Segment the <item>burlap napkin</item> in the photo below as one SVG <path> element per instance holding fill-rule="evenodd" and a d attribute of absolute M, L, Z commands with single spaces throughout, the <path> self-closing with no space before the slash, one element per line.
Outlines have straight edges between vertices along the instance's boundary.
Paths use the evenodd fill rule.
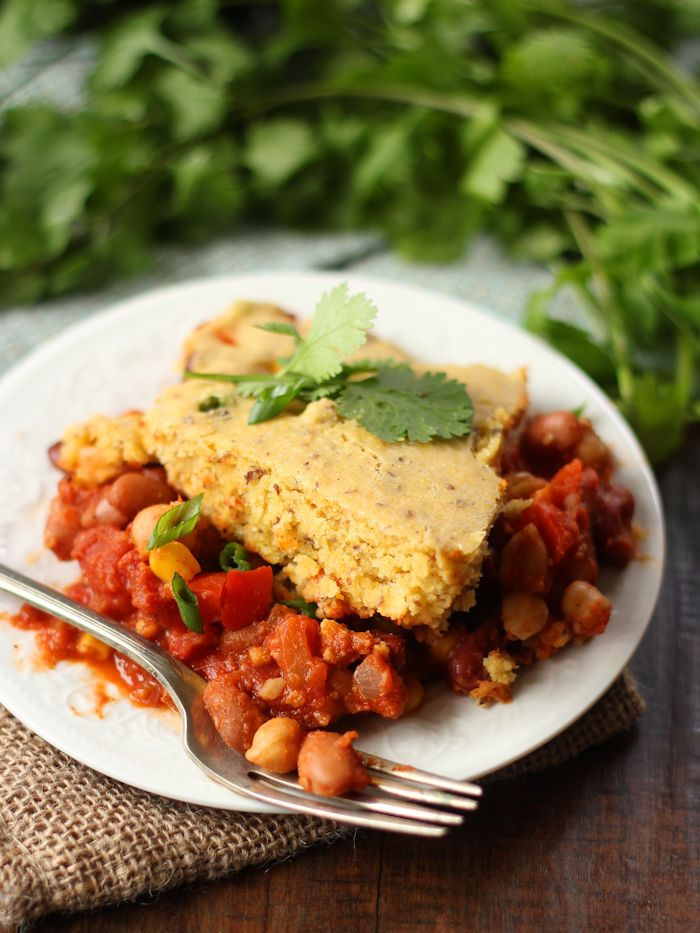
<path fill-rule="evenodd" d="M 334 841 L 346 832 L 335 824 L 303 816 L 262 816 L 195 807 L 149 795 L 109 779 L 73 761 L 31 733 L 0 706 L 0 923 L 9 925 L 36 918 L 48 912 L 86 909 L 170 888 L 184 882 L 217 878 L 244 868 L 283 859 L 314 843 Z M 645 705 L 626 671 L 591 710 L 555 740 L 491 777 L 497 779 L 522 775 L 558 764 L 626 729 L 640 716 Z"/>

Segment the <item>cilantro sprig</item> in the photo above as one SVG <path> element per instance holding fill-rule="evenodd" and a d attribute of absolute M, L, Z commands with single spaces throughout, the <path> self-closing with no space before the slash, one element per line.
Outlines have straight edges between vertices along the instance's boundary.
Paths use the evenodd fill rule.
<path fill-rule="evenodd" d="M 13 306 L 95 285 L 118 275 L 132 275 L 154 261 L 160 242 L 199 243 L 258 224 L 332 230 L 377 231 L 404 257 L 430 264 L 459 258 L 477 231 L 494 236 L 516 257 L 549 265 L 554 281 L 531 297 L 525 324 L 584 369 L 617 402 L 654 460 L 660 461 L 680 444 L 686 426 L 700 421 L 700 159 L 700 82 L 685 43 L 700 33 L 700 5 L 686 0 L 619 0 L 603 4 L 570 0 L 421 0 L 363 3 L 340 0 L 273 0 L 269 2 L 142 3 L 7 0 L 0 11 L 0 67 L 25 53 L 32 42 L 64 34 L 58 45 L 89 42 L 95 53 L 80 105 L 7 93 L 0 137 L 0 303 Z M 264 414 L 283 404 L 277 395 L 260 401 Z"/>
<path fill-rule="evenodd" d="M 184 377 L 234 383 L 240 394 L 255 399 L 248 418 L 248 424 L 258 424 L 276 417 L 296 402 L 307 403 L 325 398 L 335 401 L 339 412 L 344 418 L 356 420 L 367 430 L 386 442 L 410 441 L 427 442 L 435 438 L 448 439 L 466 436 L 471 430 L 473 407 L 465 385 L 441 372 L 416 373 L 408 365 L 391 360 L 344 362 L 343 357 L 353 354 L 363 346 L 376 315 L 375 305 L 363 294 L 350 295 L 345 282 L 325 293 L 317 303 L 311 327 L 304 338 L 289 324 L 262 324 L 261 329 L 293 337 L 296 348 L 279 373 L 268 375 L 244 375 L 185 371 Z"/>

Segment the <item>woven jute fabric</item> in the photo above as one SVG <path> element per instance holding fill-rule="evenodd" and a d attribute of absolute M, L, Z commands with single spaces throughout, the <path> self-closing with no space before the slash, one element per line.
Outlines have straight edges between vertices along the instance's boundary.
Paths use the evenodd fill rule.
<path fill-rule="evenodd" d="M 332 842 L 349 831 L 329 822 L 298 815 L 272 816 L 233 813 L 166 800 L 115 782 L 75 762 L 31 733 L 0 706 L 0 923 L 8 926 L 36 918 L 48 912 L 87 909 L 163 890 L 185 882 L 217 878 L 251 866 L 258 866 L 286 858 L 315 843 Z M 550 743 L 492 776 L 490 780 L 518 777 L 556 765 L 630 727 L 643 711 L 643 702 L 630 675 L 625 672 L 602 698 L 582 718 Z"/>

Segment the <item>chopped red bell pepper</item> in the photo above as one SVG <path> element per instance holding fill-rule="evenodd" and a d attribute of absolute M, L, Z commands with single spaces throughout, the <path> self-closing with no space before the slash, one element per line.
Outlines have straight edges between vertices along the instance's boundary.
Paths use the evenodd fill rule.
<path fill-rule="evenodd" d="M 222 595 L 227 576 L 226 572 L 217 572 L 213 573 L 200 573 L 189 582 L 188 586 L 197 596 L 201 617 L 205 626 L 221 620 L 222 614 Z"/>
<path fill-rule="evenodd" d="M 574 511 L 581 499 L 583 466 L 579 459 L 574 459 L 559 470 L 552 478 L 544 489 L 539 492 L 543 494 L 548 493 L 548 497 L 551 502 L 561 508 L 569 505 Z"/>
<path fill-rule="evenodd" d="M 226 580 L 221 595 L 221 621 L 224 628 L 236 630 L 247 626 L 266 617 L 272 600 L 272 590 L 273 576 L 271 567 L 266 565 L 250 571 L 229 570 L 226 575 Z"/>
<path fill-rule="evenodd" d="M 529 523 L 534 524 L 545 542 L 550 559 L 555 563 L 559 561 L 573 544 L 579 535 L 579 526 L 574 518 L 548 501 L 535 497 L 535 501 L 520 514 L 520 524 L 522 528 Z"/>

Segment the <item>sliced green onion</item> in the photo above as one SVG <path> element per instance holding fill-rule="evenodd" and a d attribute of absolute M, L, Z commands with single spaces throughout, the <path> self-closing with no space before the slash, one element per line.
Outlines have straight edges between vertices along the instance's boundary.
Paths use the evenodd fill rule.
<path fill-rule="evenodd" d="M 580 419 L 584 412 L 586 408 L 586 403 L 583 402 L 578 406 L 570 411 L 577 419 Z"/>
<path fill-rule="evenodd" d="M 221 551 L 218 558 L 221 569 L 225 571 L 233 569 L 241 571 L 247 571 L 251 570 L 251 565 L 248 559 L 248 553 L 245 547 L 241 544 L 237 542 L 229 542 Z"/>
<path fill-rule="evenodd" d="M 316 615 L 318 607 L 316 603 L 308 602 L 301 598 L 291 600 L 281 601 L 281 604 L 296 609 L 311 618 L 316 618 Z"/>
<path fill-rule="evenodd" d="M 157 522 L 147 544 L 147 550 L 152 550 L 172 541 L 182 538 L 194 530 L 200 517 L 203 494 L 202 493 L 189 500 L 181 503 L 164 513 Z"/>
<path fill-rule="evenodd" d="M 222 406 L 222 400 L 214 395 L 210 395 L 205 398 L 199 403 L 198 408 L 199 412 L 208 412 Z"/>
<path fill-rule="evenodd" d="M 204 627 L 196 594 L 190 589 L 181 574 L 176 572 L 173 576 L 171 584 L 174 595 L 182 621 L 187 628 L 196 633 L 203 633 Z"/>

